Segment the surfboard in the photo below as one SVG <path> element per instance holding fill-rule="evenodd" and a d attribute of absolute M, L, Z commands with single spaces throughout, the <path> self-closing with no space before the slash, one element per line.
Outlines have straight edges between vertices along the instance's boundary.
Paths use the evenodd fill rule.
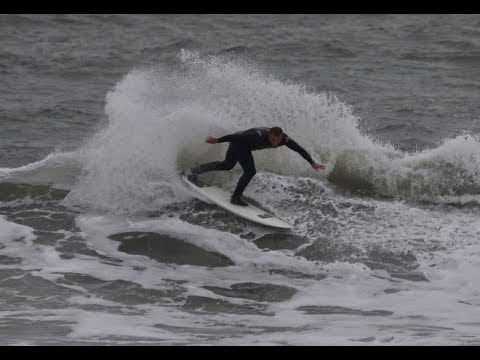
<path fill-rule="evenodd" d="M 183 180 L 192 190 L 201 195 L 199 198 L 204 201 L 206 199 L 228 211 L 245 219 L 264 225 L 277 228 L 287 229 L 291 229 L 290 225 L 282 220 L 252 204 L 251 201 L 243 200 L 249 204 L 249 206 L 243 206 L 235 205 L 230 203 L 230 194 L 224 190 L 216 186 L 208 184 L 197 177 L 197 179 L 190 181 L 185 174 L 181 174 Z"/>

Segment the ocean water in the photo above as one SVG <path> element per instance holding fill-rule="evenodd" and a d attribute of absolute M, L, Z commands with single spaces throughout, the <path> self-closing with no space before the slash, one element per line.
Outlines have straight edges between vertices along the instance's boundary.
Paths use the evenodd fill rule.
<path fill-rule="evenodd" d="M 16 15 L 0 15 L 0 262 L 0 345 L 480 345 L 480 104 L 480 15 L 80 15 Z M 253 152 L 258 172 L 244 193 L 294 226 L 291 231 L 281 231 L 251 223 L 194 197 L 176 171 L 204 162 L 223 159 L 227 144 L 209 145 L 203 141 L 207 135 L 220 136 L 255 126 L 280 126 L 327 169 L 315 172 L 299 155 L 285 147 Z M 232 171 L 205 174 L 203 178 L 232 191 L 242 171 L 238 165 Z"/>

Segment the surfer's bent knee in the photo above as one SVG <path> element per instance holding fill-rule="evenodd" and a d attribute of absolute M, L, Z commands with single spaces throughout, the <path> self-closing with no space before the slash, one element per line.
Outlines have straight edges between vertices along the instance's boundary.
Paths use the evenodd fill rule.
<path fill-rule="evenodd" d="M 219 165 L 225 170 L 229 170 L 233 169 L 236 163 L 237 162 L 231 161 L 224 161 Z"/>

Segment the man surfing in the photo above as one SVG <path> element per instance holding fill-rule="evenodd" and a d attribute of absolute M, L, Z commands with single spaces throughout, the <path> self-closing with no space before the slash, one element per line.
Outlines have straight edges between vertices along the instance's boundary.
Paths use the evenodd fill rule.
<path fill-rule="evenodd" d="M 308 161 L 314 170 L 325 169 L 325 165 L 314 162 L 308 152 L 299 145 L 292 139 L 286 135 L 280 127 L 258 127 L 217 138 L 209 135 L 204 141 L 210 144 L 215 144 L 225 142 L 230 142 L 224 161 L 216 161 L 198 165 L 191 169 L 191 174 L 187 177 L 190 181 L 194 182 L 199 174 L 212 171 L 226 171 L 230 170 L 239 162 L 244 172 L 240 178 L 234 191 L 231 197 L 231 203 L 236 205 L 245 206 L 249 205 L 241 199 L 242 194 L 249 183 L 256 173 L 255 163 L 251 151 L 260 150 L 270 148 L 276 148 L 284 145 L 300 154 L 304 159 Z"/>

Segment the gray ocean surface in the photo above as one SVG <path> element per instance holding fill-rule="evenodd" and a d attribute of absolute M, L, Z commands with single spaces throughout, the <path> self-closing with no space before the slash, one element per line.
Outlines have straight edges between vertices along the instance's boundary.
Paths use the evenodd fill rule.
<path fill-rule="evenodd" d="M 480 15 L 352 15 L 206 15 L 40 15 L 0 14 L 0 345 L 480 345 L 480 64 Z M 327 165 L 324 171 L 314 171 L 299 155 L 285 147 L 254 152 L 257 173 L 244 194 L 292 225 L 292 231 L 281 231 L 249 222 L 194 197 L 178 176 L 178 170 L 225 157 L 226 144 L 210 145 L 203 142 L 207 135 L 221 136 L 254 126 L 280 126 L 318 161 Z M 242 171 L 238 164 L 232 171 L 204 174 L 204 179 L 232 191 Z"/>

